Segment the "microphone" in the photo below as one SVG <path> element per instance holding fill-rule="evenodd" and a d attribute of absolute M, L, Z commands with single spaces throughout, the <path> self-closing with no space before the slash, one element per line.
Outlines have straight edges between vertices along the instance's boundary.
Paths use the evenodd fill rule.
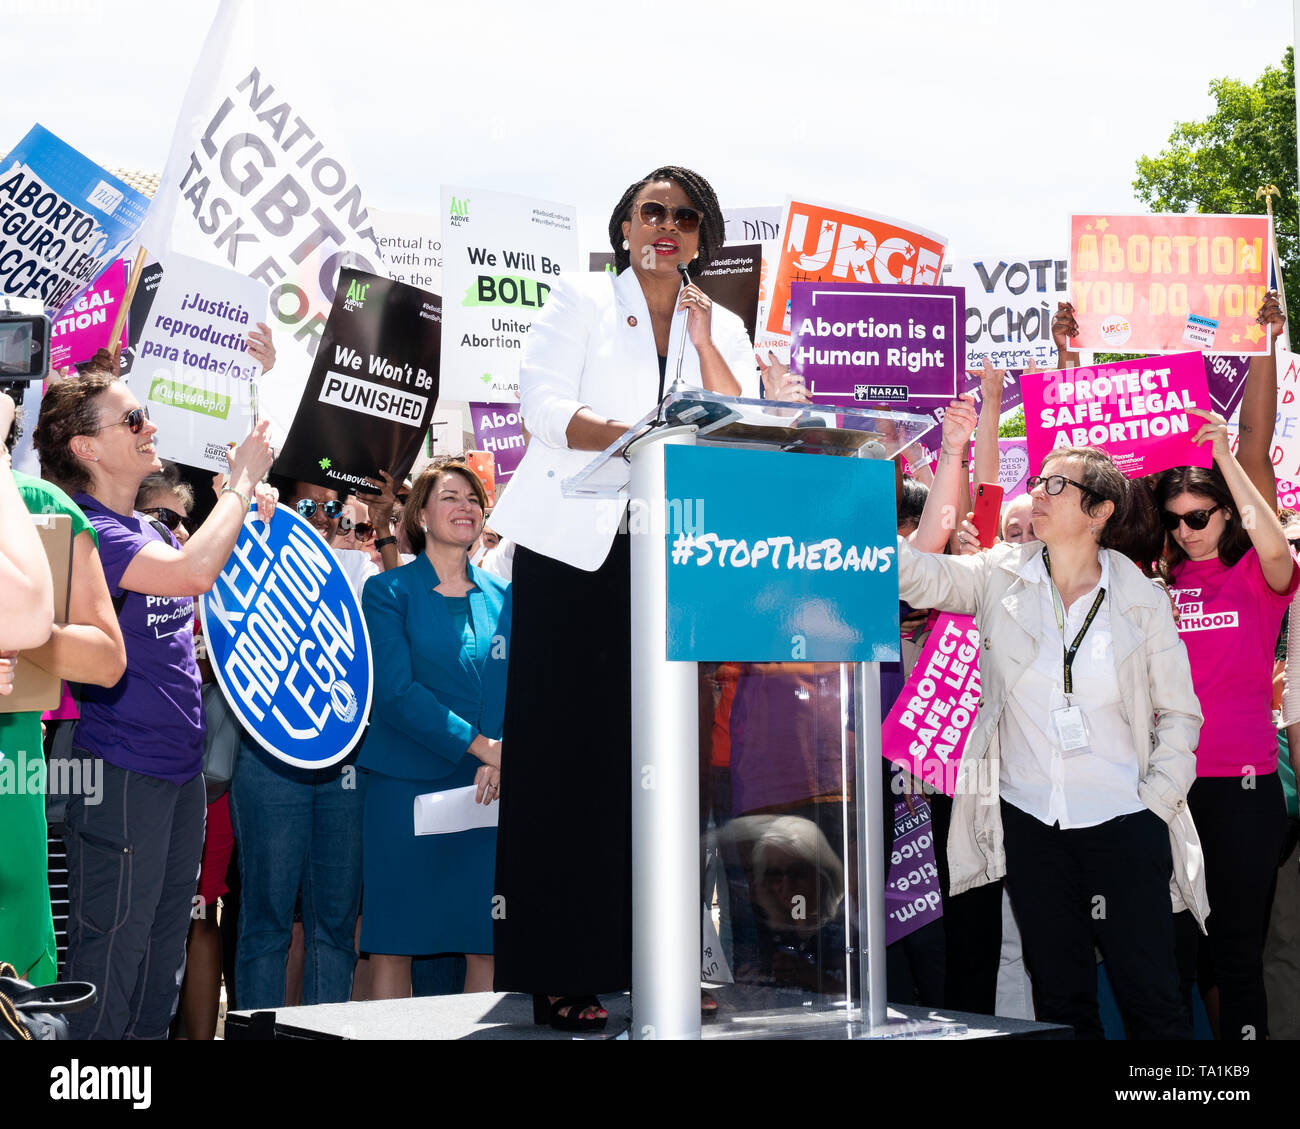
<path fill-rule="evenodd" d="M 669 394 L 677 394 L 683 386 L 681 374 L 684 355 L 684 347 L 688 334 L 684 323 L 681 338 L 679 342 L 679 352 L 677 360 L 675 380 L 669 390 Z M 686 263 L 677 263 L 676 268 L 681 277 L 683 287 L 691 284 L 691 280 Z M 687 313 L 687 322 L 690 317 Z"/>

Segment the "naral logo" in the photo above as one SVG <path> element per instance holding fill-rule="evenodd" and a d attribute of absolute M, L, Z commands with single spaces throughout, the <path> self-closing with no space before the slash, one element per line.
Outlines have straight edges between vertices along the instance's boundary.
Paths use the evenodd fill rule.
<path fill-rule="evenodd" d="M 451 202 L 449 217 L 450 226 L 460 226 L 470 220 L 469 210 L 470 198 L 457 198 L 453 196 Z"/>
<path fill-rule="evenodd" d="M 349 282 L 348 290 L 345 296 L 344 308 L 348 311 L 363 309 L 370 283 L 362 284 L 354 279 Z"/>

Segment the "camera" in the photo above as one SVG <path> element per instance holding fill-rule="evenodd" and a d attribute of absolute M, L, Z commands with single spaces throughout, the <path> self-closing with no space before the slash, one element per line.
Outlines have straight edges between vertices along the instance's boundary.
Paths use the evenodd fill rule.
<path fill-rule="evenodd" d="M 0 387 L 43 380 L 47 374 L 50 351 L 51 323 L 38 299 L 18 299 L 0 296 Z"/>

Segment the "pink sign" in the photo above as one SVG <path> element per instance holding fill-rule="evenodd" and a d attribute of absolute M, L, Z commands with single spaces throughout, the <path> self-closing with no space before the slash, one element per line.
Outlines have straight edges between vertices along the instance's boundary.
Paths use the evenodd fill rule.
<path fill-rule="evenodd" d="M 1287 509 L 1300 510 L 1300 484 L 1279 480 L 1276 482 L 1277 492 L 1277 500 L 1279 508 Z"/>
<path fill-rule="evenodd" d="M 979 633 L 971 616 L 942 614 L 938 617 L 909 679 L 882 726 L 882 754 L 924 782 L 952 797 L 955 793 L 960 759 L 977 714 L 981 689 L 978 665 Z"/>
<path fill-rule="evenodd" d="M 1030 461 L 1027 440 L 1023 438 L 1002 439 L 998 440 L 999 452 L 999 483 L 1004 489 L 1004 503 L 1018 496 L 1026 493 L 1026 480 L 1030 474 Z"/>
<path fill-rule="evenodd" d="M 495 461 L 496 479 L 499 484 L 508 481 L 523 458 L 526 446 L 522 430 L 519 404 L 499 403 L 469 403 L 472 424 L 478 449 L 492 453 Z"/>
<path fill-rule="evenodd" d="M 1202 356 L 1198 351 L 1080 368 L 1021 375 L 1030 465 L 1037 471 L 1048 452 L 1062 446 L 1096 446 L 1106 451 L 1125 475 L 1133 479 L 1177 466 L 1209 467 L 1212 460 L 1210 444 L 1194 445 L 1191 438 L 1205 421 L 1185 409 L 1212 410 Z"/>
<path fill-rule="evenodd" d="M 51 319 L 51 368 L 59 368 L 89 361 L 99 349 L 107 347 L 117 313 L 125 291 L 127 272 L 125 263 L 119 259 L 112 262 L 92 283 Z"/>

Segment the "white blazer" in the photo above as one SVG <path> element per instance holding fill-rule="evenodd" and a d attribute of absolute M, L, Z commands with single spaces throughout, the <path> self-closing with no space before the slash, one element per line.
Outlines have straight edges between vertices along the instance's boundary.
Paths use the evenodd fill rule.
<path fill-rule="evenodd" d="M 626 503 L 563 498 L 560 484 L 596 458 L 597 452 L 569 449 L 565 431 L 574 414 L 583 407 L 630 426 L 653 408 L 660 381 L 650 313 L 636 274 L 629 268 L 616 277 L 609 272 L 565 274 L 553 288 L 526 341 L 520 368 L 520 396 L 523 422 L 531 437 L 524 457 L 492 513 L 490 524 L 499 534 L 534 551 L 587 571 L 596 571 L 609 555 Z M 753 349 L 739 316 L 714 303 L 711 320 L 711 338 L 740 384 L 742 397 L 759 396 L 758 371 Z M 678 312 L 671 322 L 665 390 L 675 380 L 677 351 L 686 325 L 686 312 Z M 687 337 L 682 364 L 683 382 L 702 387 L 698 353 Z"/>

